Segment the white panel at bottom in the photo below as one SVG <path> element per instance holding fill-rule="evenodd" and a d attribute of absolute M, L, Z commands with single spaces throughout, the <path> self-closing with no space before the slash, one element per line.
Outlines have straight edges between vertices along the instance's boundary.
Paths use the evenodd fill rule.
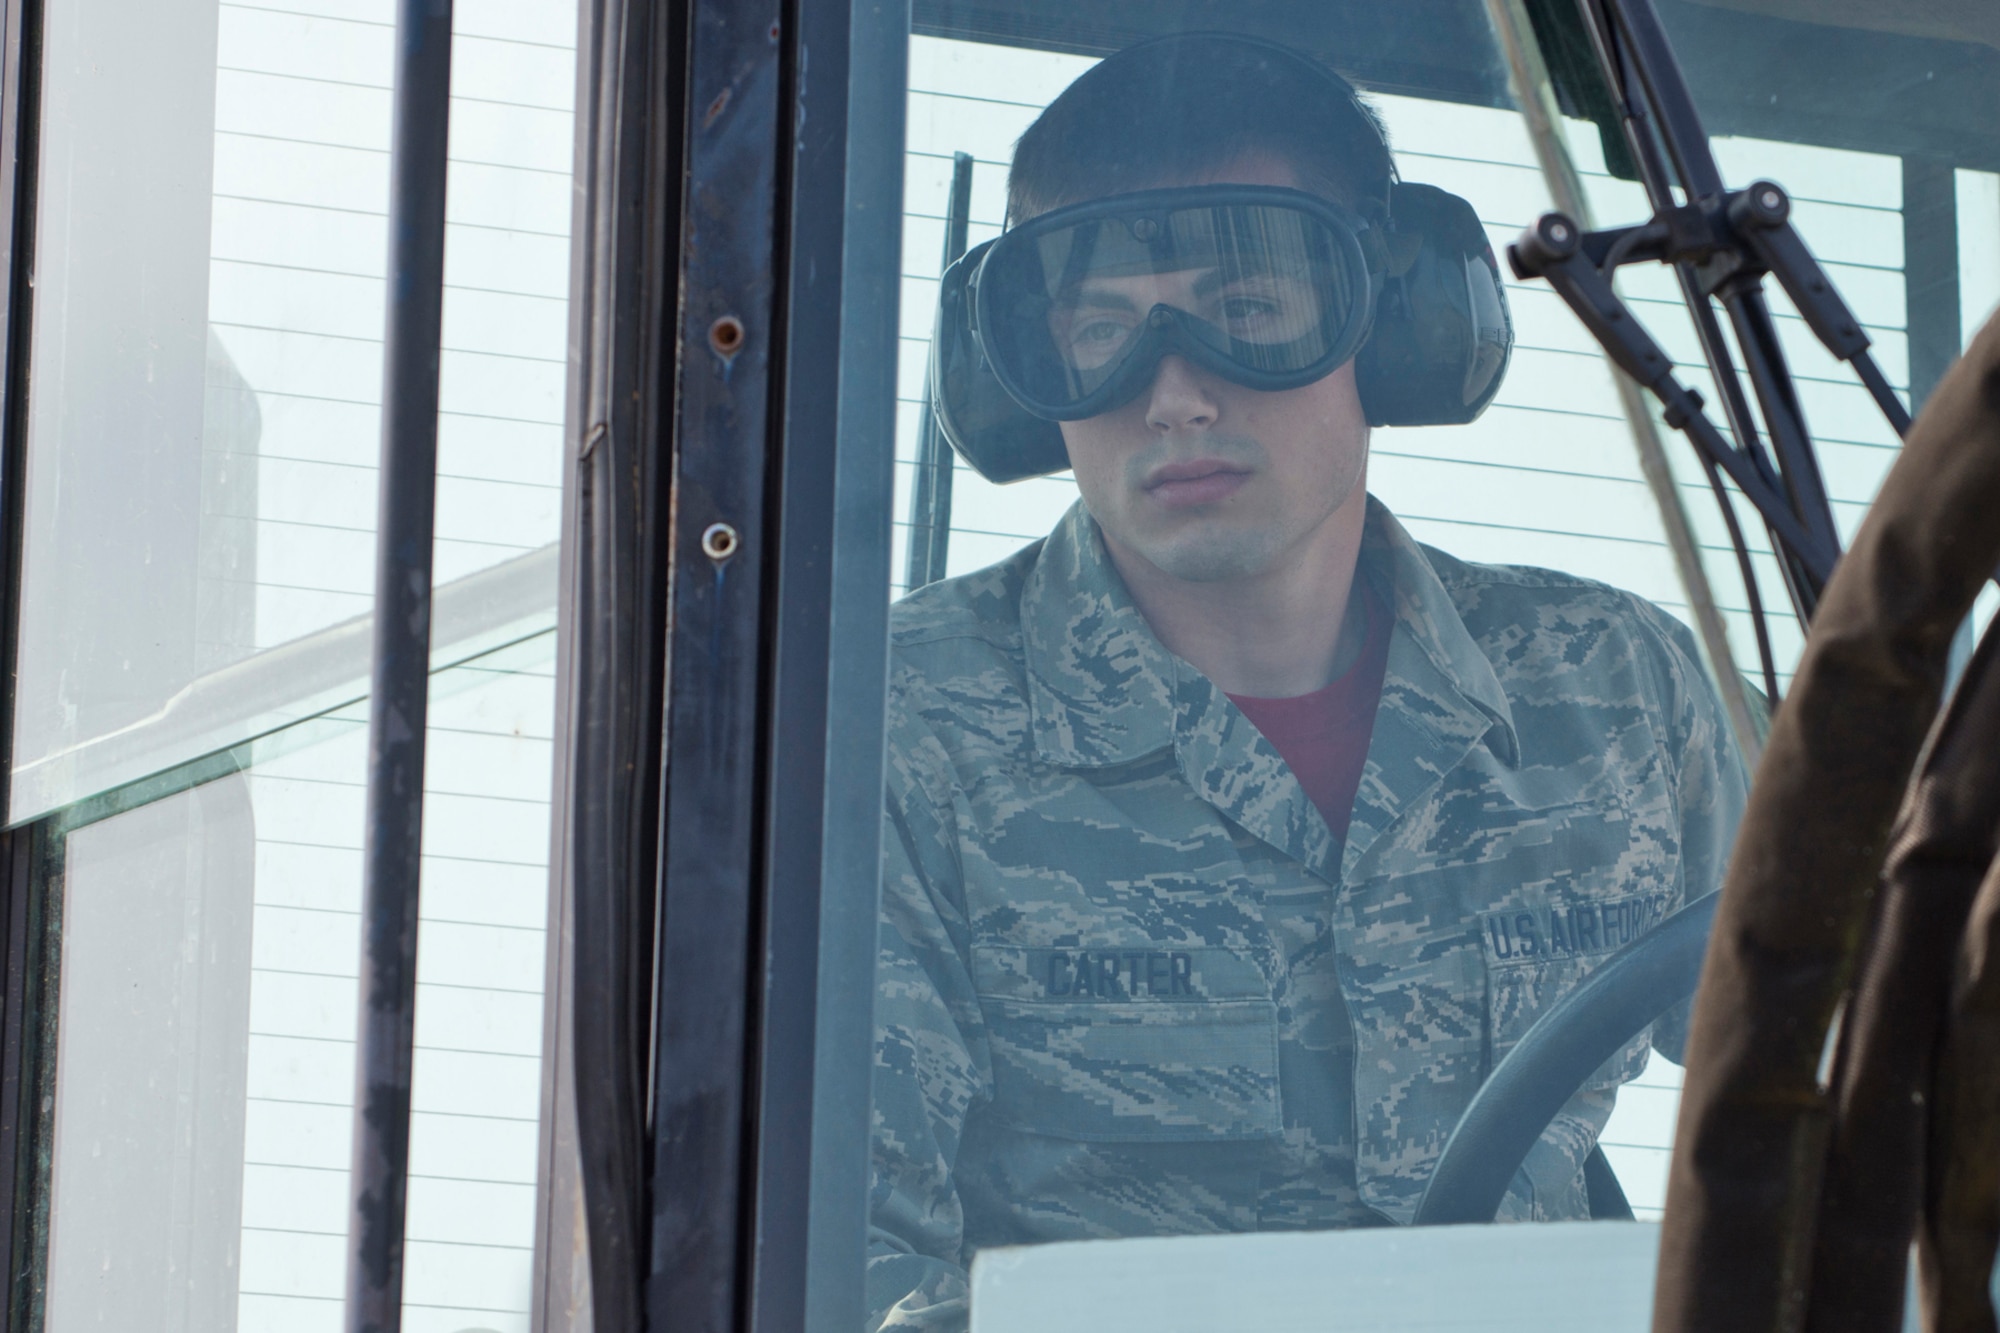
<path fill-rule="evenodd" d="M 1580 1222 L 1542 1225 L 1492 1225 L 1130 1239 L 991 1249 L 977 1255 L 972 1271 L 971 1333 L 1042 1333 L 1051 1328 L 1132 1328 L 1154 1333 L 1207 1333 L 1253 1327 L 1261 1333 L 1465 1333 L 1644 1333 L 1650 1326 L 1659 1227 L 1653 1223 Z"/>

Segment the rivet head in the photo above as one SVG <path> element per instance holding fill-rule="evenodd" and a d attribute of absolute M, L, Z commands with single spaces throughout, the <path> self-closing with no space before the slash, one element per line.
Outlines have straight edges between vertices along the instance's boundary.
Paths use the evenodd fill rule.
<path fill-rule="evenodd" d="M 736 530 L 727 523 L 718 522 L 710 525 L 703 532 L 701 542 L 703 552 L 713 561 L 719 564 L 727 561 L 735 554 L 740 544 L 740 539 Z"/>
<path fill-rule="evenodd" d="M 709 331 L 709 338 L 712 348 L 723 357 L 732 357 L 742 348 L 747 335 L 743 324 L 735 315 L 725 315 L 714 321 Z"/>
<path fill-rule="evenodd" d="M 1549 238 L 1558 243 L 1564 243 L 1569 239 L 1570 233 L 1568 226 L 1560 222 L 1553 222 L 1549 228 Z"/>

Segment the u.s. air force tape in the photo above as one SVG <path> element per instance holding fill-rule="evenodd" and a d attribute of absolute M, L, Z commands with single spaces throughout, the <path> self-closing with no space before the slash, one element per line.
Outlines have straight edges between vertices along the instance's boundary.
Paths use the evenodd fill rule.
<path fill-rule="evenodd" d="M 1537 963 L 1612 952 L 1644 934 L 1667 913 L 1671 897 L 1664 893 L 1647 893 L 1611 899 L 1577 901 L 1487 913 L 1481 919 L 1482 942 L 1488 962 L 1495 965 Z"/>

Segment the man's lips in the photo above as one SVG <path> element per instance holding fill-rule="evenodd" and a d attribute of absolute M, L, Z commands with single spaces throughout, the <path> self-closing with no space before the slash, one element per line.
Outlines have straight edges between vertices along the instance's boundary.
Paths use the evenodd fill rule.
<path fill-rule="evenodd" d="M 1234 493 L 1250 476 L 1250 470 L 1240 465 L 1219 460 L 1205 459 L 1162 465 L 1148 476 L 1144 486 L 1150 496 L 1168 508 L 1178 509 L 1214 503 Z"/>

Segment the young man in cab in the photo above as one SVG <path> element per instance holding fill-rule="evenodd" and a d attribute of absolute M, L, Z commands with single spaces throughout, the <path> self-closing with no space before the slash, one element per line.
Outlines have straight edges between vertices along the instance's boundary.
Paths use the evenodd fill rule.
<path fill-rule="evenodd" d="M 1082 498 L 1049 537 L 988 570 L 921 589 L 895 608 L 875 1078 L 869 1327 L 954 1327 L 966 1320 L 968 1262 L 979 1247 L 1069 1239 L 1408 1223 L 1448 1136 L 1482 1080 L 1536 1016 L 1613 951 L 1718 883 L 1746 781 L 1687 631 L 1640 598 L 1565 573 L 1469 564 L 1418 544 L 1365 489 L 1370 423 L 1470 420 L 1497 387 L 1509 337 L 1497 270 L 1466 204 L 1398 181 L 1379 124 L 1343 81 L 1301 54 L 1251 40 L 1194 33 L 1133 47 L 1085 73 L 1022 135 L 1009 177 L 1009 231 L 947 278 L 933 386 L 953 442 L 992 477 L 1073 468 Z M 1578 1091 L 1517 1172 L 1503 1218 L 1587 1217 L 1582 1163 L 1649 1043 L 1642 1035 Z"/>

